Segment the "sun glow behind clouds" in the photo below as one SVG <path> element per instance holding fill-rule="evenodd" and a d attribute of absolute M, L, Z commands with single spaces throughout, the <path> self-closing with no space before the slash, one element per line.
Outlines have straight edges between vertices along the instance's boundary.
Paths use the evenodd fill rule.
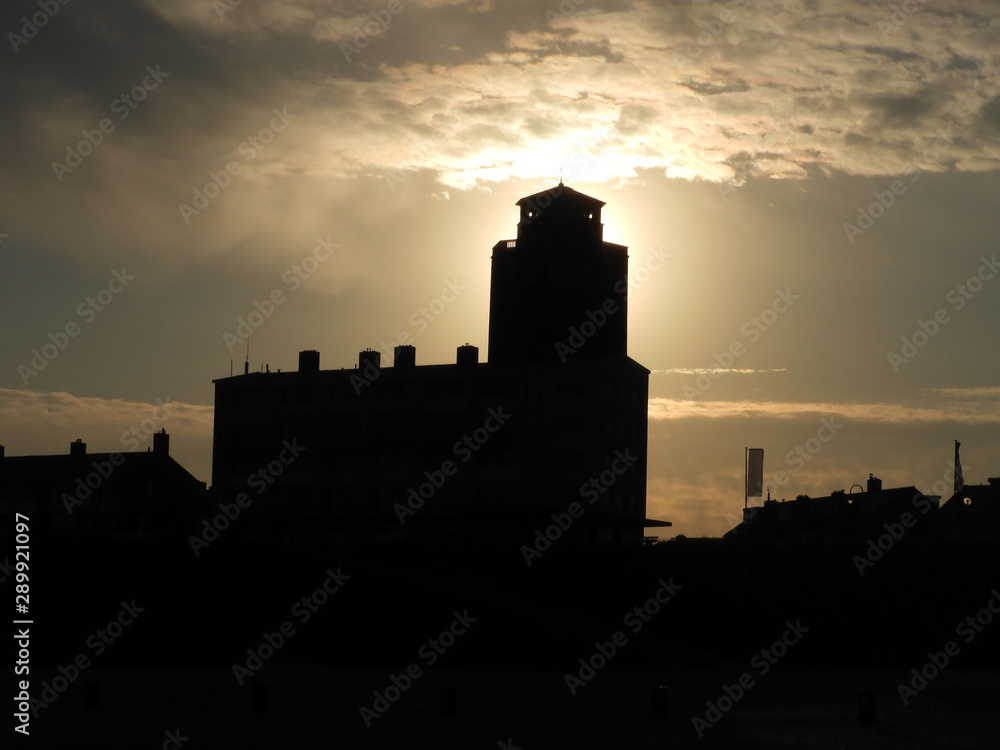
<path fill-rule="evenodd" d="M 584 123 L 575 135 L 547 128 L 544 133 L 524 138 L 524 142 L 486 149 L 459 159 L 448 159 L 443 155 L 439 156 L 440 181 L 446 185 L 461 189 L 471 189 L 484 182 L 502 182 L 510 180 L 544 180 L 577 185 L 581 182 L 611 184 L 636 177 L 634 166 L 629 160 L 615 153 L 612 135 L 613 125 L 598 123 Z"/>
<path fill-rule="evenodd" d="M 743 182 L 753 176 L 799 178 L 829 170 L 869 176 L 906 173 L 932 147 L 942 127 L 951 128 L 952 142 L 918 165 L 924 171 L 994 169 L 1000 154 L 1000 130 L 996 126 L 1000 83 L 993 52 L 1000 39 L 1000 29 L 983 23 L 991 14 L 992 4 L 967 0 L 958 13 L 944 0 L 907 17 L 904 27 L 885 31 L 893 9 L 865 0 L 831 0 L 818 12 L 795 0 L 770 0 L 663 4 L 590 1 L 564 13 L 557 3 L 510 13 L 502 5 L 437 2 L 411 2 L 356 56 L 346 61 L 329 29 L 350 33 L 364 15 L 334 3 L 288 0 L 279 5 L 281 21 L 246 3 L 220 19 L 189 2 L 184 13 L 150 1 L 148 9 L 210 49 L 226 35 L 239 44 L 287 44 L 294 53 L 294 88 L 283 82 L 282 99 L 303 115 L 297 124 L 305 149 L 286 142 L 273 150 L 293 152 L 288 168 L 322 175 L 353 176 L 379 170 L 429 170 L 450 187 L 465 188 L 512 179 L 559 179 L 610 183 L 633 180 L 641 170 L 655 170 L 672 179 Z M 319 159 L 314 148 L 318 133 L 332 144 Z M 277 26 L 287 37 L 269 38 Z M 274 50 L 261 54 L 273 66 Z"/>

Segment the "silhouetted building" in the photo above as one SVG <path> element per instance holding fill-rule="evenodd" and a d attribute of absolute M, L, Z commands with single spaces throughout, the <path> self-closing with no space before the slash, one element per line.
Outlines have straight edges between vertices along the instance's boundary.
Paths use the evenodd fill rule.
<path fill-rule="evenodd" d="M 560 184 L 556 187 L 518 200 L 520 211 L 517 239 L 500 241 L 493 247 L 490 303 L 489 360 L 491 364 L 565 362 L 569 356 L 575 359 L 623 356 L 627 354 L 627 247 L 603 241 L 601 210 L 605 203 Z M 575 330 L 579 335 L 571 342 Z"/>
<path fill-rule="evenodd" d="M 494 247 L 488 363 L 480 363 L 476 346 L 458 346 L 455 364 L 418 366 L 413 346 L 396 347 L 393 367 L 382 367 L 380 352 L 361 351 L 355 370 L 321 370 L 317 351 L 300 352 L 298 372 L 252 373 L 216 380 L 212 490 L 220 503 L 242 498 L 246 507 L 239 523 L 245 532 L 320 544 L 332 540 L 525 542 L 555 523 L 564 526 L 549 534 L 565 541 L 642 543 L 644 525 L 669 525 L 645 520 L 648 370 L 625 355 L 627 318 L 623 295 L 627 276 L 626 247 L 602 242 L 599 201 L 561 186 L 521 200 L 518 238 Z"/>
<path fill-rule="evenodd" d="M 913 486 L 883 489 L 881 479 L 870 474 L 865 491 L 853 493 L 837 491 L 828 496 L 815 498 L 802 496 L 790 501 L 765 500 L 763 507 L 745 508 L 743 522 L 725 534 L 726 538 L 762 543 L 783 543 L 829 545 L 861 543 L 885 533 L 884 525 L 898 523 L 906 512 L 912 516 L 914 528 L 918 523 L 924 531 L 934 524 L 925 519 L 937 513 L 939 497 L 922 493 Z"/>
<path fill-rule="evenodd" d="M 939 521 L 944 536 L 961 539 L 986 539 L 995 540 L 1000 538 L 1000 477 L 991 477 L 986 485 L 965 485 L 960 491 L 953 494 L 941 507 Z"/>
<path fill-rule="evenodd" d="M 206 492 L 205 483 L 199 481 L 169 455 L 169 434 L 163 430 L 153 435 L 152 450 L 145 452 L 88 453 L 86 445 L 80 438 L 71 443 L 68 455 L 4 456 L 0 446 L 0 515 L 5 517 L 17 512 L 29 515 L 34 526 L 54 535 L 94 536 L 106 538 L 120 538 L 139 535 L 179 533 L 194 516 Z"/>

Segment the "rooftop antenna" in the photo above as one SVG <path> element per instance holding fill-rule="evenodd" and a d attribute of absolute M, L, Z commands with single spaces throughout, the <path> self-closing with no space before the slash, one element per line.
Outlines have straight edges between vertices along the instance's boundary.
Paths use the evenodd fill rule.
<path fill-rule="evenodd" d="M 248 334 L 246 345 L 246 357 L 244 367 L 244 375 L 247 375 L 249 371 L 249 341 L 250 335 Z"/>
<path fill-rule="evenodd" d="M 563 186 L 563 168 L 564 167 L 560 166 L 560 172 L 559 187 Z"/>

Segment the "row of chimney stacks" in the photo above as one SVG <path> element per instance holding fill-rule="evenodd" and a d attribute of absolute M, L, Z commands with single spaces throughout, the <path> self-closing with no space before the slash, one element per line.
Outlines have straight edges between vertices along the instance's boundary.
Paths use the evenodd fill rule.
<path fill-rule="evenodd" d="M 415 355 L 416 351 L 413 345 L 399 345 L 394 348 L 393 367 L 401 370 L 416 368 Z M 456 364 L 460 367 L 475 367 L 479 362 L 479 348 L 467 343 L 457 348 Z M 320 368 L 320 353 L 315 350 L 304 350 L 299 353 L 298 372 L 318 372 Z M 359 353 L 358 367 L 362 369 L 374 367 L 378 370 L 381 366 L 381 352 L 369 348 Z"/>

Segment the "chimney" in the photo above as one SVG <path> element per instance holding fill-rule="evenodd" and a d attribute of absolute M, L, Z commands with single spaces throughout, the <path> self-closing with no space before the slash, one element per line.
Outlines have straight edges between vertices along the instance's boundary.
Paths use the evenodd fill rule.
<path fill-rule="evenodd" d="M 471 367 L 475 367 L 478 363 L 478 347 L 467 344 L 457 347 L 457 365 L 462 368 Z"/>
<path fill-rule="evenodd" d="M 876 493 L 882 491 L 882 480 L 873 476 L 871 472 L 867 481 L 867 493 Z"/>
<path fill-rule="evenodd" d="M 5 449 L 3 445 L 0 445 L 0 459 L 3 459 L 5 455 Z"/>
<path fill-rule="evenodd" d="M 411 369 L 415 367 L 415 347 L 411 345 L 399 345 L 394 348 L 394 367 L 397 369 Z"/>
<path fill-rule="evenodd" d="M 86 456 L 86 444 L 78 437 L 70 446 L 70 456 Z"/>
<path fill-rule="evenodd" d="M 298 372 L 318 372 L 320 356 L 319 352 L 315 350 L 304 350 L 299 353 L 299 359 Z"/>
<path fill-rule="evenodd" d="M 169 435 L 164 428 L 159 432 L 153 434 L 153 454 L 161 454 L 165 456 L 169 455 Z"/>
<path fill-rule="evenodd" d="M 380 352 L 373 350 L 369 348 L 359 353 L 359 369 L 366 371 L 373 369 L 377 371 L 380 370 L 380 362 L 381 356 Z"/>

